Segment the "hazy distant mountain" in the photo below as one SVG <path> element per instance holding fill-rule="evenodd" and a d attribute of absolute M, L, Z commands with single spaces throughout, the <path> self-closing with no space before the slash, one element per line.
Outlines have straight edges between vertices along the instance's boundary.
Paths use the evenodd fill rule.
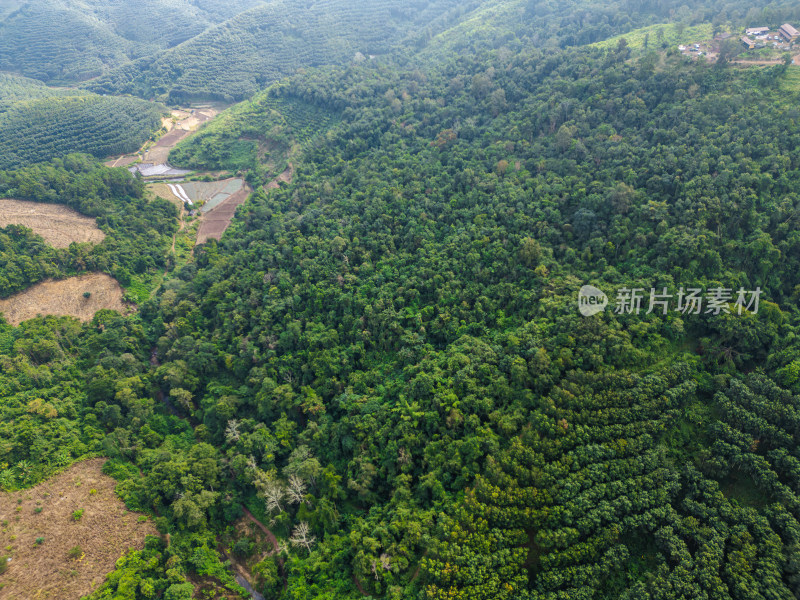
<path fill-rule="evenodd" d="M 236 0 L 232 2 L 200 0 L 143 0 L 136 2 L 125 0 L 32 0 L 28 2 L 1 0 L 0 6 L 0 70 L 14 72 L 46 81 L 80 81 L 95 77 L 130 60 L 155 53 L 178 44 L 260 2 L 253 0 Z"/>
<path fill-rule="evenodd" d="M 279 0 L 257 6 L 152 59 L 145 58 L 124 66 L 91 83 L 89 87 L 95 91 L 110 93 L 130 93 L 147 97 L 211 97 L 238 99 L 251 94 L 268 83 L 304 67 L 342 62 L 351 59 L 359 52 L 365 56 L 388 53 L 397 42 L 445 19 L 450 12 L 463 13 L 466 5 L 455 0 L 414 1 L 402 0 L 378 0 L 357 6 L 350 0 L 324 0 L 299 3 L 291 0 Z"/>

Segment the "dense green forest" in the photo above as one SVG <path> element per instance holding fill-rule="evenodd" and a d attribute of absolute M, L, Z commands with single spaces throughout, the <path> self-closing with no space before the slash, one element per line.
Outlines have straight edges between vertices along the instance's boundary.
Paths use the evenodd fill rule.
<path fill-rule="evenodd" d="M 102 271 L 116 277 L 125 288 L 136 279 L 164 270 L 167 266 L 167 257 L 173 234 L 178 230 L 177 211 L 171 203 L 159 198 L 148 200 L 143 183 L 124 170 L 106 168 L 89 156 L 74 154 L 51 162 L 12 171 L 0 171 L 0 197 L 64 204 L 85 215 L 96 217 L 98 227 L 106 233 L 106 238 L 98 245 L 73 243 L 68 249 L 57 249 L 47 245 L 42 238 L 24 227 L 12 225 L 0 229 L 0 297 L 5 297 L 49 277 L 59 278 L 84 272 Z"/>
<path fill-rule="evenodd" d="M 293 184 L 269 193 L 258 191 L 221 244 L 206 245 L 134 318 L 107 317 L 103 331 L 49 318 L 5 333 L 7 409 L 30 425 L 7 431 L 5 486 L 29 485 L 69 460 L 95 451 L 107 455 L 128 506 L 153 512 L 174 541 L 168 550 L 155 542 L 126 561 L 95 598 L 121 598 L 120 581 L 130 577 L 177 596 L 182 574 L 213 573 L 231 587 L 213 540 L 247 505 L 287 546 L 261 563 L 256 583 L 267 598 L 360 597 L 361 591 L 385 598 L 682 598 L 792 598 L 797 590 L 798 518 L 795 411 L 799 409 L 795 303 L 800 240 L 792 229 L 797 212 L 798 130 L 795 95 L 783 87 L 787 66 L 747 71 L 686 62 L 678 55 L 630 57 L 624 44 L 612 50 L 489 52 L 424 73 L 367 64 L 300 74 L 230 115 L 231 130 L 246 136 L 274 127 L 281 108 L 303 102 L 339 115 L 329 130 L 301 147 Z M 758 313 L 579 316 L 575 293 L 588 280 L 611 292 L 620 287 L 762 287 L 764 298 Z M 51 405 L 65 422 L 57 431 L 38 426 L 52 411 L 28 408 L 32 395 Z M 87 373 L 85 380 L 71 380 L 69 368 Z M 76 388 L 64 401 L 60 384 Z"/>
<path fill-rule="evenodd" d="M 198 98 L 210 98 L 222 100 L 241 100 L 268 84 L 305 67 L 346 62 L 359 53 L 363 56 L 386 54 L 403 38 L 422 27 L 445 24 L 478 2 L 459 3 L 454 0 L 422 1 L 376 0 L 356 6 L 346 0 L 324 0 L 299 4 L 290 0 L 281 0 L 262 4 L 158 56 L 155 61 L 148 57 L 121 67 L 86 85 L 90 90 L 100 93 L 125 93 L 177 102 Z"/>
<path fill-rule="evenodd" d="M 792 1 L 744 3 L 737 0 L 695 2 L 691 8 L 680 0 L 656 2 L 636 0 L 610 0 L 602 3 L 591 0 L 548 1 L 528 0 L 414 1 L 376 0 L 357 6 L 341 0 L 321 0 L 299 4 L 290 0 L 283 0 L 256 6 L 172 49 L 126 64 L 87 84 L 88 89 L 100 93 L 129 94 L 179 103 L 194 99 L 242 100 L 268 84 L 303 67 L 344 63 L 359 55 L 404 55 L 410 60 L 432 59 L 438 62 L 453 52 L 473 52 L 513 42 L 512 47 L 560 47 L 585 45 L 650 24 L 674 21 L 691 24 L 714 21 L 716 25 L 739 26 L 753 19 L 779 23 L 800 16 L 800 8 Z"/>
<path fill-rule="evenodd" d="M 40 317 L 13 328 L 0 321 L 0 487 L 26 489 L 82 457 L 103 455 L 127 506 L 151 514 L 161 535 L 125 556 L 90 600 L 189 600 L 201 579 L 246 598 L 229 568 L 231 557 L 252 562 L 251 585 L 267 600 L 365 598 L 446 600 L 787 599 L 800 597 L 800 232 L 800 66 L 746 67 L 692 60 L 658 44 L 634 52 L 625 41 L 585 46 L 638 27 L 665 22 L 714 28 L 751 18 L 771 23 L 793 18 L 798 8 L 788 3 L 569 2 L 431 3 L 425 13 L 383 1 L 361 12 L 332 1 L 306 4 L 262 31 L 257 18 L 281 5 L 260 6 L 159 56 L 152 66 L 134 63 L 91 84 L 149 96 L 253 95 L 180 144 L 170 156 L 176 166 L 243 172 L 255 190 L 221 240 L 197 246 L 192 260 L 175 266 L 168 257 L 178 212 L 164 200 L 147 200 L 141 180 L 81 154 L 0 173 L 0 196 L 64 203 L 96 218 L 108 236 L 102 245 L 55 251 L 22 227 L 0 229 L 0 297 L 47 276 L 102 269 L 121 280 L 167 269 L 164 284 L 129 317 L 103 310 L 84 326 L 66 318 Z M 599 287 L 616 306 L 620 289 L 644 291 L 641 312 L 607 310 L 587 318 L 578 312 L 578 290 L 587 283 Z M 650 289 L 673 296 L 688 288 L 729 291 L 729 298 L 698 310 L 647 310 Z M 279 550 L 261 557 L 233 526 L 247 512 L 275 534 Z M 303 49 L 272 70 L 251 46 L 260 35 L 263 46 Z M 359 42 L 395 57 L 351 61 Z M 759 307 L 734 304 L 739 289 L 761 291 Z M 264 185 L 291 161 L 294 179 L 273 189 Z M 317 36 L 346 15 L 354 25 L 341 35 Z M 190 64 L 197 55 L 215 62 L 206 72 Z"/>

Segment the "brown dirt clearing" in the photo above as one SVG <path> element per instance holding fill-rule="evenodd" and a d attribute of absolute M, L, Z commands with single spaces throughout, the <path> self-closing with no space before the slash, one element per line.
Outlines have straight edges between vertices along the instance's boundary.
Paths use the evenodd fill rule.
<path fill-rule="evenodd" d="M 5 524 L 0 530 L 3 547 L 11 545 L 12 551 L 1 551 L 13 558 L 1 580 L 0 600 L 28 600 L 36 598 L 56 598 L 60 600 L 76 600 L 97 588 L 114 569 L 116 560 L 130 549 L 142 549 L 146 535 L 158 535 L 151 521 L 138 522 L 138 514 L 129 512 L 114 492 L 116 481 L 100 472 L 105 459 L 94 459 L 78 463 L 59 475 L 28 490 L 0 494 L 0 517 Z M 79 545 L 81 554 L 74 558 L 69 557 L 69 551 Z M 81 509 L 85 512 L 77 522 L 73 517 L 73 512 Z M 40 544 L 36 545 L 36 538 L 45 538 Z"/>
<path fill-rule="evenodd" d="M 95 219 L 83 215 L 63 205 L 7 199 L 0 199 L 0 228 L 11 224 L 22 225 L 33 230 L 36 234 L 41 235 L 48 244 L 58 248 L 67 248 L 73 242 L 98 244 L 105 238 L 105 234 L 97 227 Z"/>
<path fill-rule="evenodd" d="M 251 186 L 245 185 L 242 189 L 232 195 L 227 199 L 202 217 L 198 231 L 197 244 L 205 243 L 212 238 L 219 240 L 230 225 L 235 215 L 236 209 L 247 200 L 252 192 Z"/>
<path fill-rule="evenodd" d="M 105 166 L 110 167 L 121 167 L 128 166 L 136 162 L 140 158 L 136 155 L 125 155 L 108 161 L 104 163 Z"/>
<path fill-rule="evenodd" d="M 111 309 L 123 313 L 127 312 L 126 306 L 122 301 L 123 291 L 118 282 L 110 276 L 100 273 L 92 273 L 56 281 L 50 280 L 39 283 L 6 299 L 0 299 L 0 312 L 10 324 L 15 326 L 38 315 L 72 316 L 84 321 L 89 321 L 100 309 Z M 83 294 L 87 291 L 91 293 L 87 299 Z"/>
<path fill-rule="evenodd" d="M 279 183 L 291 183 L 294 173 L 294 166 L 290 163 L 286 170 L 277 177 L 268 183 L 265 187 L 266 190 L 276 189 L 280 187 Z"/>

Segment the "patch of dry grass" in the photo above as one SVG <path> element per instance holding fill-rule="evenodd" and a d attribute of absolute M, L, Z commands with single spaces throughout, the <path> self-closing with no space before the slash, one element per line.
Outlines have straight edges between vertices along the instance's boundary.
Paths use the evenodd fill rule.
<path fill-rule="evenodd" d="M 150 520 L 140 522 L 138 514 L 129 512 L 114 492 L 116 481 L 100 472 L 105 459 L 92 459 L 74 465 L 66 471 L 31 489 L 19 492 L 0 494 L 0 542 L 4 548 L 10 546 L 11 550 L 0 550 L 12 558 L 0 581 L 0 600 L 31 600 L 37 598 L 76 600 L 97 588 L 114 569 L 116 560 L 130 549 L 142 549 L 146 535 L 158 535 Z M 77 521 L 72 513 L 83 509 L 82 515 Z"/>
<path fill-rule="evenodd" d="M 56 281 L 50 280 L 35 285 L 6 299 L 0 299 L 0 311 L 8 322 L 15 326 L 38 315 L 51 315 L 72 316 L 84 321 L 89 321 L 100 309 L 110 309 L 125 313 L 127 309 L 122 301 L 123 291 L 118 282 L 110 276 L 100 273 L 93 273 Z M 89 292 L 90 296 L 84 297 L 85 292 Z"/>
<path fill-rule="evenodd" d="M 48 244 L 58 248 L 67 248 L 73 242 L 84 242 L 96 244 L 103 241 L 105 235 L 97 226 L 94 218 L 85 216 L 63 205 L 8 199 L 0 199 L 0 228 L 11 224 L 24 225 L 43 237 Z"/>

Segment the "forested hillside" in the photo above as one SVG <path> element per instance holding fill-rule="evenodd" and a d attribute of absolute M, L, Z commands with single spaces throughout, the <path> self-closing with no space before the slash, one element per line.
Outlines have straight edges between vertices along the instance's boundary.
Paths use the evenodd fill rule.
<path fill-rule="evenodd" d="M 789 66 L 745 71 L 690 62 L 675 54 L 637 57 L 621 44 L 616 48 L 510 53 L 503 47 L 423 72 L 370 63 L 303 73 L 252 100 L 180 147 L 180 157 L 223 168 L 236 150 L 243 169 L 270 156 L 259 144 L 281 128 L 322 130 L 296 149 L 294 182 L 274 191 L 258 190 L 220 244 L 208 244 L 134 317 L 68 331 L 66 321 L 48 320 L 4 332 L 10 414 L 29 425 L 8 430 L 4 486 L 29 485 L 54 468 L 55 435 L 62 436 L 63 463 L 93 451 L 112 456 L 122 495 L 132 508 L 151 511 L 172 541 L 133 555 L 93 598 L 121 598 L 123 581 L 140 581 L 141 589 L 184 591 L 183 577 L 201 573 L 235 589 L 214 540 L 247 508 L 279 538 L 281 552 L 256 559 L 253 583 L 268 598 L 533 598 L 792 598 L 797 592 L 800 505 L 796 477 L 797 343 L 800 240 L 794 231 L 800 163 L 796 95 L 782 85 Z M 587 281 L 613 294 L 620 287 L 762 289 L 761 309 L 707 314 L 578 314 L 575 293 Z M 59 434 L 39 405 L 25 410 L 32 393 L 66 416 Z M 87 377 L 74 382 L 84 393 L 63 398 L 58 386 L 78 364 Z M 26 378 L 32 368 L 51 373 L 45 383 Z M 330 127 L 313 126 L 323 114 L 337 115 Z M 234 551 L 246 560 L 246 538 Z M 49 339 L 46 352 L 32 340 Z"/>
<path fill-rule="evenodd" d="M 161 535 L 125 557 L 89 600 L 187 600 L 191 598 L 495 600 L 789 600 L 800 596 L 800 116 L 800 66 L 746 67 L 688 59 L 672 48 L 633 49 L 623 40 L 586 46 L 654 22 L 709 29 L 750 19 L 779 22 L 796 14 L 796 3 L 526 2 L 402 4 L 384 0 L 357 9 L 334 0 L 296 4 L 288 15 L 283 0 L 254 8 L 156 57 L 132 64 L 90 84 L 97 89 L 177 99 L 250 96 L 174 148 L 170 161 L 194 169 L 239 171 L 255 189 L 222 238 L 197 246 L 192 259 L 173 268 L 168 256 L 178 221 L 174 205 L 147 197 L 141 180 L 79 154 L 0 174 L 0 196 L 63 203 L 96 218 L 107 237 L 96 247 L 49 248 L 32 232 L 14 226 L 0 229 L 0 297 L 47 276 L 102 269 L 125 283 L 164 272 L 164 283 L 128 317 L 101 311 L 85 326 L 65 318 L 37 318 L 14 328 L 0 321 L 0 487 L 23 490 L 86 456 L 104 456 L 128 508 L 149 513 Z M 606 293 L 612 305 L 591 317 L 579 313 L 578 292 L 587 283 Z M 32 86 L 30 106 L 88 100 Z M 22 95 L 23 81 L 7 79 L 0 106 Z M 269 181 L 291 161 L 292 181 Z M 355 53 L 392 53 L 380 59 L 352 60 Z M 693 289 L 701 292 L 697 311 L 686 300 Z M 641 311 L 623 302 L 641 291 Z M 758 291 L 759 304 L 736 301 Z"/>
<path fill-rule="evenodd" d="M 0 73 L 0 169 L 17 168 L 78 152 L 88 153 L 100 158 L 136 151 L 162 127 L 161 119 L 168 109 L 163 105 L 129 97 L 104 97 L 75 89 L 49 87 L 37 80 L 19 76 Z"/>
<path fill-rule="evenodd" d="M 89 90 L 105 93 L 128 93 L 145 97 L 157 97 L 177 101 L 194 98 L 243 99 L 265 85 L 304 67 L 350 61 L 358 52 L 363 56 L 385 54 L 404 37 L 445 17 L 449 11 L 463 12 L 466 8 L 454 0 L 416 1 L 378 0 L 359 5 L 343 0 L 322 0 L 301 4 L 287 0 L 277 0 L 254 8 L 157 57 L 155 61 L 149 58 L 124 66 L 89 84 Z"/>
<path fill-rule="evenodd" d="M 566 2 L 535 2 L 531 0 L 405 2 L 390 0 L 373 1 L 357 7 L 341 0 L 322 0 L 299 5 L 291 0 L 279 0 L 255 7 L 169 51 L 121 67 L 88 84 L 89 89 L 103 93 L 122 93 L 177 102 L 201 98 L 241 100 L 268 84 L 303 67 L 348 62 L 357 51 L 360 55 L 405 54 L 412 60 L 444 60 L 452 51 L 467 52 L 496 47 L 512 40 L 527 45 L 564 47 L 589 44 L 639 27 L 671 20 L 692 24 L 713 21 L 718 24 L 740 26 L 750 18 L 783 21 L 800 15 L 797 4 L 787 0 L 744 5 L 738 0 L 696 2 L 690 7 L 680 0 L 664 2 L 570 0 Z"/>
<path fill-rule="evenodd" d="M 48 82 L 76 82 L 101 75 L 111 68 L 176 45 L 256 4 L 259 0 L 239 0 L 231 2 L 205 2 L 185 0 L 144 0 L 134 3 L 123 0 L 30 0 L 22 2 L 11 2 L 6 10 L 0 9 L 0 70 L 21 74 Z"/>
<path fill-rule="evenodd" d="M 601 2 L 590 0 L 547 1 L 527 0 L 499 0 L 491 2 L 484 2 L 474 11 L 465 13 L 459 21 L 435 36 L 430 30 L 424 30 L 414 40 L 414 45 L 426 57 L 439 61 L 451 51 L 463 52 L 494 48 L 512 41 L 544 47 L 563 47 L 587 45 L 652 24 L 679 23 L 683 26 L 709 24 L 721 28 L 738 28 L 753 22 L 767 22 L 776 26 L 788 20 L 797 19 L 800 15 L 800 7 L 790 0 L 774 2 L 759 1 L 744 3 L 738 0 L 705 0 L 689 3 L 678 0 L 608 0 Z"/>
<path fill-rule="evenodd" d="M 339 122 L 345 102 L 331 102 L 329 98 L 317 98 L 312 95 L 298 95 L 292 87 L 275 85 L 251 99 L 236 105 L 202 128 L 199 133 L 181 142 L 170 154 L 170 164 L 189 169 L 243 171 L 247 172 L 249 181 L 257 186 L 287 169 L 289 157 L 305 148 Z"/>
<path fill-rule="evenodd" d="M 78 90 L 66 88 L 57 88 L 49 87 L 40 81 L 10 74 L 0 73 L 0 116 L 19 102 L 26 102 L 37 99 L 68 96 L 85 95 Z"/>
<path fill-rule="evenodd" d="M 181 274 L 188 283 L 161 302 L 159 352 L 170 392 L 234 465 L 237 493 L 249 498 L 251 477 L 271 507 L 278 535 L 289 537 L 299 521 L 308 521 L 320 543 L 307 559 L 298 547 L 283 565 L 291 594 L 351 593 L 350 572 L 368 592 L 387 597 L 409 587 L 431 598 L 618 597 L 624 593 L 681 597 L 667 589 L 704 589 L 709 597 L 741 597 L 741 587 L 792 597 L 795 519 L 790 455 L 774 453 L 759 419 L 768 419 L 785 448 L 794 448 L 786 419 L 751 401 L 752 418 L 726 404 L 738 371 L 760 365 L 786 385 L 794 341 L 797 240 L 790 226 L 796 206 L 798 131 L 792 107 L 774 90 L 785 68 L 746 73 L 685 64 L 676 56 L 658 71 L 649 57 L 629 64 L 623 50 L 510 57 L 502 51 L 452 67 L 439 76 L 397 75 L 367 67 L 292 80 L 291 93 L 346 106 L 342 133 L 308 153 L 289 190 L 254 198 L 239 230 Z M 761 286 L 767 299 L 758 314 L 580 317 L 573 294 L 584 280 L 613 287 Z M 311 504 L 280 509 L 269 496 L 300 472 Z M 226 369 L 182 363 L 206 339 L 223 352 Z M 732 448 L 711 443 L 730 422 L 744 428 Z M 199 323 L 187 337 L 169 326 L 183 321 Z M 349 103 L 341 91 L 364 85 Z M 753 458 L 726 459 L 744 447 Z M 322 565 L 340 556 L 338 574 Z M 338 513 L 321 512 L 331 502 Z"/>

